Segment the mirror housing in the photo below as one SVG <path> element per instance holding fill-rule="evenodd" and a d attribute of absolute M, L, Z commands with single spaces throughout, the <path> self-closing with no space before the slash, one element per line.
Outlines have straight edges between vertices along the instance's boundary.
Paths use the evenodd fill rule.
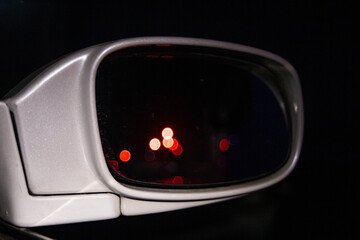
<path fill-rule="evenodd" d="M 303 107 L 300 83 L 294 68 L 285 60 L 273 54 L 257 49 L 236 44 L 201 39 L 168 37 L 145 37 L 123 40 L 102 44 L 84 49 L 60 59 L 31 78 L 7 95 L 0 103 L 0 184 L 0 218 L 16 225 L 27 227 L 105 219 L 117 217 L 121 214 L 131 215 L 165 211 L 206 204 L 239 196 L 267 187 L 280 181 L 292 171 L 299 157 L 303 135 Z M 166 189 L 158 187 L 149 187 L 117 181 L 111 173 L 105 160 L 98 123 L 98 115 L 96 103 L 96 76 L 100 63 L 110 54 L 124 49 L 143 45 L 170 45 L 218 49 L 233 53 L 258 66 L 260 70 L 254 75 L 261 75 L 278 100 L 285 114 L 290 134 L 290 146 L 286 161 L 277 169 L 269 174 L 257 178 L 225 185 L 199 188 L 175 189 Z"/>

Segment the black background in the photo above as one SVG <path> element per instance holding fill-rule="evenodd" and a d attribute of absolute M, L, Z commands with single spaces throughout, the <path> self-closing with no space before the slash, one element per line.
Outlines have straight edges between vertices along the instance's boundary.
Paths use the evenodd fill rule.
<path fill-rule="evenodd" d="M 321 3 L 298 1 L 251 1 L 247 2 L 219 1 L 191 1 L 187 2 L 167 1 L 148 1 L 144 3 L 88 1 L 81 2 L 43 1 L 0 1 L 0 97 L 21 80 L 38 68 L 57 58 L 76 50 L 95 44 L 129 37 L 148 36 L 181 36 L 207 38 L 238 43 L 264 49 L 279 55 L 291 62 L 298 71 L 303 89 L 305 113 L 305 138 L 299 164 L 291 175 L 279 184 L 242 198 L 213 205 L 166 213 L 134 217 L 120 217 L 119 219 L 69 225 L 35 228 L 37 232 L 59 239 L 77 237 L 91 239 L 108 238 L 135 239 L 309 239 L 333 237 L 344 239 L 354 239 L 357 215 L 355 215 L 355 194 L 358 188 L 358 178 L 354 165 L 355 160 L 360 160 L 355 148 L 356 133 L 354 116 L 358 109 L 356 102 L 359 94 L 359 79 L 355 71 L 359 64 L 355 51 L 360 44 L 356 36 L 359 31 L 355 19 L 356 10 L 351 2 L 339 1 L 328 1 Z"/>

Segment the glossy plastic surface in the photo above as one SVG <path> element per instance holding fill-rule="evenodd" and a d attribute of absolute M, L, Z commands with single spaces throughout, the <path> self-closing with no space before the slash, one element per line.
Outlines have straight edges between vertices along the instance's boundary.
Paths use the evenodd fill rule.
<path fill-rule="evenodd" d="M 9 111 L 5 104 L 0 102 L 0 199 L 0 218 L 17 226 L 27 227 L 58 224 L 91 221 L 118 217 L 120 214 L 120 201 L 119 197 L 113 194 L 97 194 L 75 195 L 49 196 L 34 196 L 29 194 L 19 153 Z"/>

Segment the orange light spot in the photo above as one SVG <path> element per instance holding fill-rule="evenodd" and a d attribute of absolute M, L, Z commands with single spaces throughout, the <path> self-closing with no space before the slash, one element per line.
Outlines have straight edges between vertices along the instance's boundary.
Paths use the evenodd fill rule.
<path fill-rule="evenodd" d="M 174 142 L 173 145 L 168 149 L 172 150 L 172 151 L 177 149 L 179 145 L 178 141 L 174 138 L 173 139 Z"/>
<path fill-rule="evenodd" d="M 154 151 L 158 150 L 161 146 L 161 143 L 159 139 L 155 138 L 154 138 L 150 140 L 149 145 L 150 149 Z"/>
<path fill-rule="evenodd" d="M 125 150 L 121 151 L 121 152 L 119 156 L 121 161 L 126 162 L 130 160 L 131 156 L 130 152 L 128 150 Z"/>
<path fill-rule="evenodd" d="M 172 180 L 172 184 L 183 184 L 183 178 L 180 176 L 175 176 Z"/>
<path fill-rule="evenodd" d="M 230 144 L 228 139 L 222 139 L 219 144 L 219 147 L 222 152 L 223 150 L 223 152 L 228 150 L 230 145 Z"/>
<path fill-rule="evenodd" d="M 172 138 L 174 133 L 173 134 L 173 130 L 169 127 L 167 127 L 163 129 L 162 134 L 163 138 L 166 139 L 170 139 Z"/>
<path fill-rule="evenodd" d="M 162 142 L 165 148 L 171 148 L 173 146 L 174 142 L 173 138 L 168 138 L 170 139 L 164 138 Z"/>
<path fill-rule="evenodd" d="M 176 156 L 180 156 L 182 154 L 183 150 L 182 146 L 179 144 L 177 148 L 171 152 Z"/>

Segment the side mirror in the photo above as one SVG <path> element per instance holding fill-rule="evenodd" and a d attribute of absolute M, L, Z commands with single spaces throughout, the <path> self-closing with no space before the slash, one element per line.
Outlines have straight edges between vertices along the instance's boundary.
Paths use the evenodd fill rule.
<path fill-rule="evenodd" d="M 264 51 L 236 44 L 200 39 L 165 37 L 144 37 L 107 43 L 91 47 L 62 58 L 26 81 L 25 87 L 15 88 L 0 104 L 0 218 L 19 226 L 36 226 L 113 218 L 121 215 L 134 215 L 166 211 L 211 203 L 243 195 L 272 185 L 286 177 L 295 166 L 300 152 L 303 132 L 303 108 L 300 84 L 296 73 L 292 66 L 282 58 Z"/>

